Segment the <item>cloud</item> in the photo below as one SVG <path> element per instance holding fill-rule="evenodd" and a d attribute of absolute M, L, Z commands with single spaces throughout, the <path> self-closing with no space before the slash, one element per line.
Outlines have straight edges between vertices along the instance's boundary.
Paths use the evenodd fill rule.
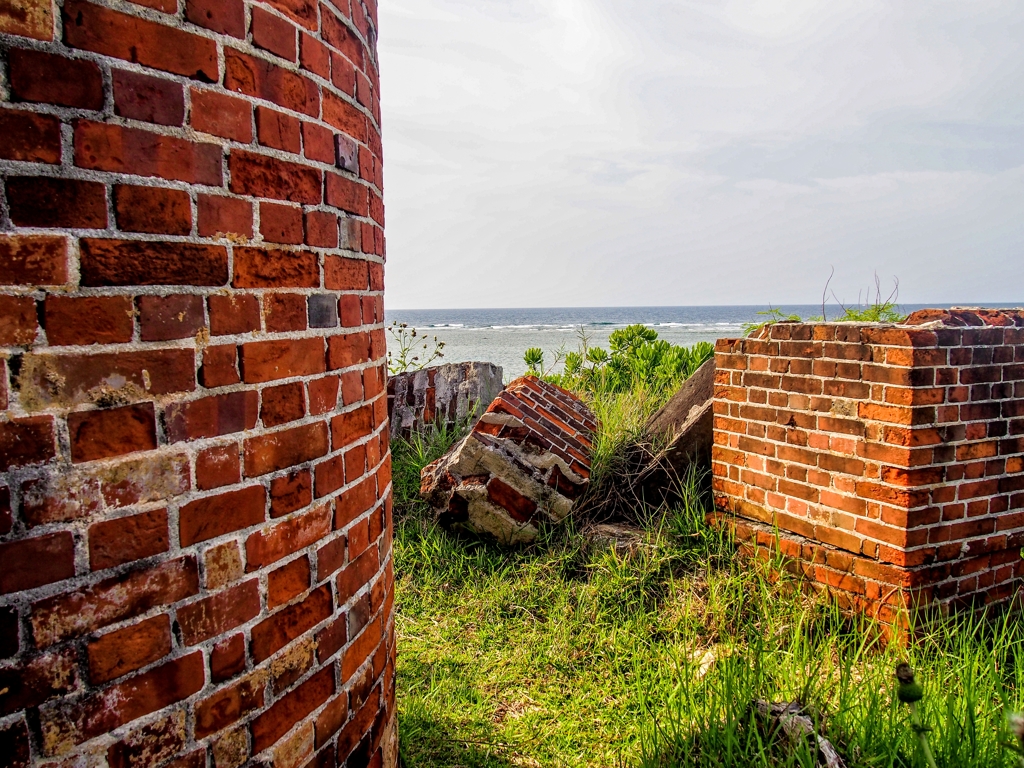
<path fill-rule="evenodd" d="M 816 301 L 833 264 L 839 293 L 854 296 L 874 275 L 899 277 L 906 302 L 1024 301 L 1024 27 L 1024 6 L 1012 0 L 938 0 L 928 3 L 893 0 L 646 0 L 390 0 L 382 5 L 380 25 L 388 247 L 388 306 L 397 307 L 669 305 Z"/>

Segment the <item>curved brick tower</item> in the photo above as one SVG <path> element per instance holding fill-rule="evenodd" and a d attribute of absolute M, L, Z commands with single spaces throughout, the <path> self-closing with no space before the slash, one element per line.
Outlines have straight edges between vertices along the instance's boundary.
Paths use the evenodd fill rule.
<path fill-rule="evenodd" d="M 374 0 L 89 0 L 0 0 L 0 766 L 44 765 L 77 767 L 392 766 L 395 762 L 390 479 L 384 383 L 382 182 Z"/>

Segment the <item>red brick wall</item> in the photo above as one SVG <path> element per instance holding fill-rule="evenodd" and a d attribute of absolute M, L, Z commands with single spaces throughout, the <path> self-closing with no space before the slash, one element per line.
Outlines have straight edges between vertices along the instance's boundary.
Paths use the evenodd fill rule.
<path fill-rule="evenodd" d="M 737 516 L 733 521 L 742 539 L 763 549 L 773 546 L 777 526 L 781 548 L 811 580 L 831 588 L 846 604 L 871 609 L 890 622 L 904 605 L 930 603 L 982 605 L 1010 599 L 1024 574 L 1020 551 L 1024 541 L 1024 311 L 925 311 L 912 316 L 906 325 L 780 324 L 769 327 L 757 338 L 718 341 L 715 405 L 714 487 L 718 509 Z"/>
<path fill-rule="evenodd" d="M 0 764 L 137 767 L 393 765 L 394 647 L 390 497 L 382 312 L 384 243 L 375 0 L 141 0 L 130 2 L 6 0 L 0 11 Z"/>

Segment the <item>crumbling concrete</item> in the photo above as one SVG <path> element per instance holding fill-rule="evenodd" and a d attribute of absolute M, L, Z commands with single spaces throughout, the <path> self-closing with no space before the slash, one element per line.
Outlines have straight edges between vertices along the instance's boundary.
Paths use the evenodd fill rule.
<path fill-rule="evenodd" d="M 447 454 L 422 470 L 421 494 L 433 506 L 440 522 L 490 536 L 508 545 L 534 541 L 541 523 L 563 521 L 589 484 L 591 440 L 597 424 L 587 405 L 567 391 L 530 375 L 514 380 L 490 405 L 468 436 Z"/>

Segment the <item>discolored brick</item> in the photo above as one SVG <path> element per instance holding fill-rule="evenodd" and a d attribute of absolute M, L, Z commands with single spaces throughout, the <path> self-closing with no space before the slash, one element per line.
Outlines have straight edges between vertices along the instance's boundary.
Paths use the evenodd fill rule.
<path fill-rule="evenodd" d="M 7 197 L 12 222 L 17 226 L 30 227 L 100 229 L 106 228 L 108 222 L 105 185 L 97 182 L 43 177 L 11 176 L 6 179 Z"/>
<path fill-rule="evenodd" d="M 195 337 L 205 325 L 202 297 L 190 294 L 174 294 L 166 296 L 139 296 L 139 313 L 142 341 L 164 341 Z"/>

